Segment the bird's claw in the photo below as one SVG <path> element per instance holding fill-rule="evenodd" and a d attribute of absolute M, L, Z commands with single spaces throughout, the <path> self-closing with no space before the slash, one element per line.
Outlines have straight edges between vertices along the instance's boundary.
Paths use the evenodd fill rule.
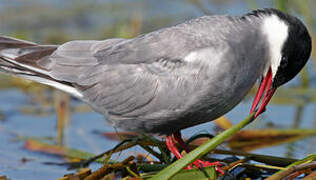
<path fill-rule="evenodd" d="M 216 171 L 220 173 L 222 175 L 224 175 L 224 171 L 219 167 L 222 167 L 223 165 L 222 163 L 218 161 L 214 162 L 203 161 L 198 159 L 199 160 L 194 161 L 193 163 L 196 167 L 200 169 L 206 167 L 214 166 Z M 189 165 L 184 169 L 192 169 L 193 167 L 191 163 L 190 165 Z"/>

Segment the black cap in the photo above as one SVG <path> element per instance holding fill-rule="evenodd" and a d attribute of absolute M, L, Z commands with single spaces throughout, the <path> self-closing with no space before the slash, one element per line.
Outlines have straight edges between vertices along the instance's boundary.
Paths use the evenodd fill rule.
<path fill-rule="evenodd" d="M 297 18 L 293 16 L 284 13 L 278 10 L 274 9 L 267 9 L 269 13 L 277 15 L 280 19 L 284 21 L 289 27 L 288 36 L 282 48 L 282 53 L 281 51 L 282 58 L 279 66 L 273 80 L 273 87 L 278 87 L 289 81 L 295 77 L 301 70 L 307 62 L 310 56 L 312 48 L 312 43 L 311 38 L 309 34 L 305 25 Z"/>

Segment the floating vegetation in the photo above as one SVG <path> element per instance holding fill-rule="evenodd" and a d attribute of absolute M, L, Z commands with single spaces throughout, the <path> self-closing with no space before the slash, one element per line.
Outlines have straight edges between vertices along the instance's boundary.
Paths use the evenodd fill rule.
<path fill-rule="evenodd" d="M 307 104 L 316 104 L 316 93 L 314 72 L 316 65 L 315 36 L 313 32 L 315 25 L 315 15 L 311 12 L 316 3 L 312 1 L 296 1 L 274 0 L 275 6 L 279 9 L 295 14 L 299 14 L 311 31 L 313 40 L 313 47 L 311 69 L 305 68 L 295 83 L 285 88 L 280 88 L 272 100 L 270 104 L 291 106 L 295 108 L 294 121 L 287 130 L 279 124 L 273 124 L 273 128 L 266 127 L 258 129 L 250 128 L 238 131 L 246 122 L 237 128 L 227 118 L 223 117 L 215 121 L 217 134 L 197 134 L 187 139 L 191 153 L 185 155 L 183 159 L 176 161 L 167 150 L 161 137 L 150 137 L 128 132 L 97 132 L 109 140 L 124 141 L 117 146 L 100 155 L 83 151 L 79 149 L 67 147 L 65 141 L 65 131 L 70 123 L 70 115 L 74 113 L 84 113 L 92 110 L 86 105 L 76 103 L 70 104 L 71 98 L 48 87 L 33 82 L 0 75 L 0 90 L 7 91 L 16 88 L 29 96 L 30 104 L 18 108 L 23 115 L 32 117 L 56 115 L 56 130 L 56 137 L 23 137 L 23 133 L 5 130 L 0 124 L 0 132 L 8 131 L 9 136 L 18 134 L 16 140 L 24 142 L 24 149 L 28 151 L 51 155 L 66 160 L 62 163 L 49 162 L 43 163 L 47 166 L 65 166 L 64 170 L 70 167 L 76 170 L 70 174 L 60 175 L 60 180 L 89 179 L 134 179 L 179 179 L 183 180 L 204 179 L 266 179 L 270 180 L 283 179 L 298 179 L 309 180 L 316 179 L 316 155 L 312 154 L 302 159 L 296 159 L 288 152 L 289 158 L 260 154 L 250 153 L 250 151 L 296 141 L 315 135 L 316 130 L 311 127 L 304 129 L 300 127 L 303 114 Z M 154 17 L 147 17 L 147 13 L 132 12 L 128 10 L 136 6 L 138 10 L 143 5 L 133 2 L 106 2 L 102 4 L 92 5 L 88 2 L 77 2 L 73 0 L 69 3 L 77 5 L 62 8 L 47 5 L 43 2 L 36 3 L 32 0 L 32 5 L 25 8 L 21 6 L 13 10 L 6 8 L 1 9 L 1 33 L 19 38 L 33 40 L 46 43 L 58 44 L 74 39 L 102 39 L 114 37 L 131 37 L 170 24 L 177 23 L 179 18 L 188 18 L 197 12 L 190 14 L 183 11 L 181 15 L 160 13 L 156 13 Z M 183 168 L 200 156 L 207 161 L 221 161 L 225 175 L 219 174 L 213 166 L 202 169 L 183 170 Z M 185 6 L 192 5 L 196 10 L 206 14 L 212 14 L 214 10 L 207 1 L 191 0 L 185 2 Z M 112 158 L 116 155 L 136 146 L 141 147 L 145 152 L 136 152 L 124 159 Z M 0 109 L 0 122 L 5 123 L 10 114 Z M 20 159 L 19 165 L 38 160 L 27 156 Z M 224 1 L 214 1 L 219 6 L 226 8 L 227 4 L 236 2 L 228 0 Z M 258 8 L 257 1 L 247 0 L 248 6 L 252 9 Z M 90 21 L 92 16 L 100 17 L 98 24 L 93 26 Z M 0 168 L 0 180 L 10 179 L 10 174 L 4 174 Z M 95 162 L 100 169 L 94 169 L 88 165 Z M 304 145 L 298 145 L 298 149 L 306 149 Z M 34 127 L 32 131 L 42 127 Z M 43 15 L 46 21 L 43 23 Z M 107 19 L 103 17 L 115 17 Z M 251 117 L 245 120 L 251 121 Z M 273 119 L 274 123 L 279 119 Z"/>
<path fill-rule="evenodd" d="M 242 128 L 253 121 L 254 117 L 251 115 L 236 125 L 215 136 L 196 148 L 179 160 L 175 161 L 170 155 L 163 142 L 156 138 L 145 136 L 134 136 L 134 134 L 122 133 L 126 138 L 114 148 L 100 155 L 96 155 L 78 150 L 50 144 L 34 139 L 27 139 L 24 147 L 29 150 L 56 155 L 67 159 L 67 163 L 45 163 L 53 165 L 65 165 L 71 168 L 78 168 L 78 173 L 67 175 L 61 179 L 77 178 L 94 180 L 103 178 L 108 179 L 169 179 L 179 179 L 183 180 L 188 179 L 216 179 L 217 177 L 228 178 L 240 178 L 244 177 L 260 179 L 268 177 L 271 179 L 280 179 L 289 177 L 310 176 L 316 171 L 316 155 L 311 155 L 301 160 L 246 153 L 243 151 L 232 151 L 217 149 L 215 148 L 229 138 L 229 143 L 236 143 L 236 141 L 244 140 L 244 138 L 249 139 L 257 138 L 270 133 L 271 138 L 275 138 L 274 142 L 281 141 L 282 144 L 286 138 L 300 138 L 316 134 L 315 130 L 265 130 L 262 132 L 255 130 L 250 130 L 238 131 Z M 195 160 L 202 157 L 206 160 L 212 161 L 216 160 L 209 157 L 210 154 L 217 154 L 228 155 L 228 157 L 218 160 L 223 162 L 221 169 L 225 172 L 224 174 L 218 173 L 213 166 L 200 169 L 184 170 L 184 168 Z M 112 155 L 135 146 L 139 146 L 149 153 L 145 155 L 141 154 L 130 156 L 122 161 L 112 160 Z M 92 162 L 101 163 L 102 167 L 95 171 L 85 168 Z M 247 143 L 243 146 L 246 150 L 248 146 L 252 147 L 253 143 Z M 107 137 L 113 138 L 113 134 L 107 134 Z M 276 138 L 277 136 L 283 138 Z"/>

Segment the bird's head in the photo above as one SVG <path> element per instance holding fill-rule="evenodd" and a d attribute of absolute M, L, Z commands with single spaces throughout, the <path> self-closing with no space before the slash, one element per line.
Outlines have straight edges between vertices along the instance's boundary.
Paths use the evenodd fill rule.
<path fill-rule="evenodd" d="M 275 9 L 265 9 L 254 11 L 247 15 L 252 16 L 259 16 L 262 20 L 262 30 L 266 37 L 269 50 L 270 60 L 267 64 L 256 96 L 251 109 L 252 113 L 257 107 L 262 97 L 261 104 L 256 113 L 256 117 L 265 110 L 265 106 L 267 105 L 277 88 L 294 78 L 301 70 L 307 62 L 310 56 L 312 47 L 311 38 L 304 24 L 297 18 Z"/>

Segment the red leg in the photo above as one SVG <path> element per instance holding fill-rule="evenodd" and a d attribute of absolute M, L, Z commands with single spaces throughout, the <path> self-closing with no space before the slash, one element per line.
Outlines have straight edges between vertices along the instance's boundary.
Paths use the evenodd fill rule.
<path fill-rule="evenodd" d="M 179 159 L 183 157 L 181 153 L 180 153 L 175 145 L 174 141 L 172 136 L 167 136 L 165 142 L 167 147 L 172 154 L 174 154 L 177 159 Z M 188 165 L 185 169 L 192 169 L 192 165 Z"/>
<path fill-rule="evenodd" d="M 167 147 L 171 153 L 175 155 L 177 159 L 178 159 L 182 158 L 182 154 L 180 153 L 174 143 L 172 136 L 167 136 L 165 142 Z"/>
<path fill-rule="evenodd" d="M 222 174 L 224 174 L 223 170 L 219 167 L 223 165 L 219 162 L 212 162 L 212 163 L 207 161 L 203 161 L 199 159 L 197 159 L 197 160 L 192 163 L 197 167 L 200 168 L 211 166 L 215 166 L 216 171 L 217 171 Z M 178 131 L 173 134 L 173 135 L 175 139 L 186 152 L 189 153 L 190 151 L 188 147 L 185 143 L 182 138 L 181 133 L 182 132 Z M 174 147 L 177 149 L 175 146 Z M 182 156 L 181 154 L 181 156 L 180 159 Z M 178 153 L 178 150 L 177 151 Z"/>
<path fill-rule="evenodd" d="M 187 153 L 191 151 L 189 149 L 182 138 L 181 132 L 179 131 L 178 131 L 174 133 L 173 136 L 175 139 L 180 145 Z"/>
<path fill-rule="evenodd" d="M 179 131 L 178 131 L 174 133 L 173 136 L 174 138 L 187 153 L 191 152 L 190 151 L 188 147 L 185 143 L 183 139 L 182 138 L 181 132 Z M 199 168 L 202 168 L 203 161 L 202 161 L 198 159 L 199 160 L 194 161 L 193 164 Z"/>

